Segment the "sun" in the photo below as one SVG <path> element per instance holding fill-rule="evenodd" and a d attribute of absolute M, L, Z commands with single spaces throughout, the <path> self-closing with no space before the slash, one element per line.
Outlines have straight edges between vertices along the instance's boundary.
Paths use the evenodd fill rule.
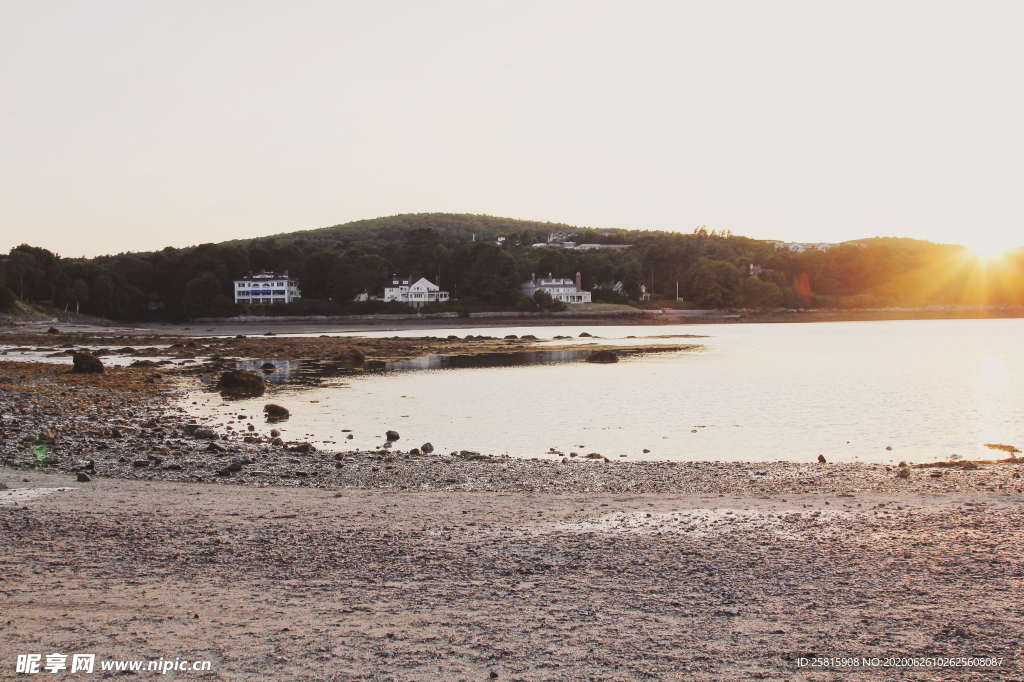
<path fill-rule="evenodd" d="M 969 253 L 974 257 L 978 259 L 987 261 L 996 260 L 1002 257 L 1016 246 L 1006 241 L 997 239 L 979 239 L 979 240 L 968 242 L 965 246 Z"/>

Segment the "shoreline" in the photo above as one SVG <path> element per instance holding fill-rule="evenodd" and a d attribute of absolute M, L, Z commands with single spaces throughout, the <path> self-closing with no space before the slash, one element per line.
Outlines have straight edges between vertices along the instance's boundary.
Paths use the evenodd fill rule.
<path fill-rule="evenodd" d="M 468 318 L 450 314 L 292 317 L 260 317 L 247 320 L 212 318 L 179 323 L 163 322 L 61 322 L 57 318 L 0 323 L 0 337 L 5 334 L 44 332 L 51 326 L 68 332 L 182 336 L 253 334 L 271 330 L 281 334 L 321 333 L 327 331 L 342 333 L 444 329 L 523 327 L 641 325 L 647 326 L 688 325 L 846 322 L 930 320 L 1018 319 L 1024 317 L 1024 308 L 1002 306 L 995 308 L 922 308 L 783 311 L 779 312 L 755 311 L 697 310 L 675 312 L 653 310 L 552 313 L 474 313 Z"/>

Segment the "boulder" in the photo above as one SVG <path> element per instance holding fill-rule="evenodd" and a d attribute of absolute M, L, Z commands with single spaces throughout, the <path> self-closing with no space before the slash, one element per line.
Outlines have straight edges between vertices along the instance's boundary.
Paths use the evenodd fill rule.
<path fill-rule="evenodd" d="M 266 382 L 264 378 L 255 372 L 239 370 L 229 370 L 222 373 L 217 385 L 222 394 L 233 397 L 257 397 L 263 395 L 266 390 Z"/>
<path fill-rule="evenodd" d="M 276 422 L 286 420 L 290 417 L 290 413 L 288 409 L 282 406 L 273 403 L 264 405 L 263 410 L 266 416 L 267 422 Z"/>
<path fill-rule="evenodd" d="M 101 373 L 105 370 L 102 362 L 94 354 L 86 352 L 75 352 L 72 356 L 73 365 L 72 373 Z"/>
<path fill-rule="evenodd" d="M 581 332 L 579 335 L 580 338 L 592 338 L 591 334 L 587 332 Z"/>
<path fill-rule="evenodd" d="M 393 430 L 387 430 L 386 435 L 387 441 L 391 442 L 392 441 L 396 441 L 400 439 L 400 436 L 398 432 Z"/>
<path fill-rule="evenodd" d="M 826 459 L 823 454 L 819 454 L 816 460 L 820 463 L 826 463 Z"/>
<path fill-rule="evenodd" d="M 366 361 L 364 353 L 357 348 L 347 348 L 335 358 L 336 361 L 341 362 L 350 367 L 359 367 L 364 365 Z"/>
<path fill-rule="evenodd" d="M 420 447 L 420 451 L 426 454 L 431 454 L 434 450 L 434 446 L 430 442 L 426 442 Z"/>
<path fill-rule="evenodd" d="M 591 353 L 586 359 L 586 362 L 607 364 L 616 363 L 619 361 L 617 356 L 614 351 L 608 350 L 599 350 Z"/>

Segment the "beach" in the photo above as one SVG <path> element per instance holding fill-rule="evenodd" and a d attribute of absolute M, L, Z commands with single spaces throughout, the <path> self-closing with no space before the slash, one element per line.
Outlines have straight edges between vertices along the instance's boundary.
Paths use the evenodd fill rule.
<path fill-rule="evenodd" d="M 629 461 L 607 453 L 550 453 L 525 459 L 469 450 L 438 451 L 400 438 L 367 451 L 275 440 L 263 415 L 241 415 L 230 431 L 196 420 L 180 407 L 181 396 L 201 389 L 190 365 L 211 373 L 210 356 L 241 351 L 295 353 L 321 360 L 356 345 L 373 357 L 406 358 L 448 344 L 465 347 L 524 346 L 523 339 L 232 339 L 196 339 L 159 351 L 186 365 L 109 367 L 101 374 L 69 374 L 70 362 L 0 362 L 0 528 L 4 537 L 0 661 L 38 650 L 95 653 L 100 660 L 210 660 L 202 679 L 836 679 L 983 679 L 1020 677 L 1024 623 L 1015 602 L 1020 589 L 1022 465 L 1011 457 L 905 466 L 846 462 Z M 68 336 L 21 337 L 27 347 L 60 348 Z M 107 359 L 134 357 L 109 339 Z"/>

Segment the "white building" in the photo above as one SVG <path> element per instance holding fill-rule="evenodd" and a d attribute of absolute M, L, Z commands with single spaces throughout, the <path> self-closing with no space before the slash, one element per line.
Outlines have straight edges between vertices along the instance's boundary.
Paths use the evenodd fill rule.
<path fill-rule="evenodd" d="M 266 304 L 289 303 L 301 298 L 298 279 L 290 278 L 286 270 L 283 274 L 268 272 L 263 272 L 234 281 L 234 303 L 257 304 Z"/>
<path fill-rule="evenodd" d="M 524 295 L 531 299 L 539 289 L 548 293 L 552 299 L 561 301 L 567 304 L 575 304 L 590 303 L 592 299 L 591 291 L 583 291 L 580 285 L 581 274 L 576 272 L 576 282 L 568 278 L 553 278 L 549 272 L 548 278 L 534 278 L 523 283 L 521 289 Z"/>
<path fill-rule="evenodd" d="M 837 245 L 834 243 L 808 243 L 788 242 L 776 241 L 771 243 L 778 248 L 786 249 L 793 252 L 802 253 L 813 250 L 820 251 L 826 251 Z"/>
<path fill-rule="evenodd" d="M 404 278 L 394 277 L 390 286 L 384 288 L 384 301 L 406 303 L 416 307 L 421 307 L 429 303 L 435 303 L 446 302 L 450 300 L 449 292 L 441 289 L 437 285 L 422 277 L 414 281 L 410 278 Z"/>

